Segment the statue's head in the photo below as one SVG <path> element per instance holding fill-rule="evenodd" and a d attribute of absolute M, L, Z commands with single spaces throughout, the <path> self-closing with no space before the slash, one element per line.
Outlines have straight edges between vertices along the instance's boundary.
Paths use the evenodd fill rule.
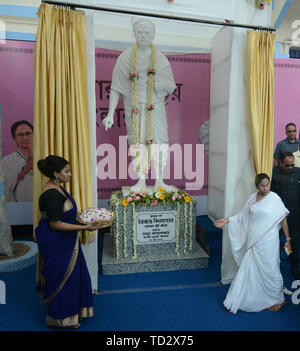
<path fill-rule="evenodd" d="M 133 23 L 133 29 L 135 38 L 139 45 L 149 45 L 153 41 L 155 34 L 155 27 L 153 23 L 149 20 L 145 19 L 141 19 Z"/>

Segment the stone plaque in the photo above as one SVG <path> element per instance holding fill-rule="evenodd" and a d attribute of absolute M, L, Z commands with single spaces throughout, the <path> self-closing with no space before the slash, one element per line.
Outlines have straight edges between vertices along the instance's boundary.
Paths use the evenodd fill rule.
<path fill-rule="evenodd" d="M 176 211 L 166 211 L 162 212 L 136 212 L 136 244 L 147 244 L 164 243 L 175 242 L 176 238 Z"/>

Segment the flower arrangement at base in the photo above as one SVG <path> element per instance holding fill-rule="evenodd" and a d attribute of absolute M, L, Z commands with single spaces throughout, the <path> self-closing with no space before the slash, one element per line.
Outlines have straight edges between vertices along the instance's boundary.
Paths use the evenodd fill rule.
<path fill-rule="evenodd" d="M 197 202 L 183 190 L 179 190 L 172 192 L 167 190 L 162 187 L 159 187 L 153 191 L 147 191 L 143 189 L 135 192 L 130 192 L 123 196 L 121 191 L 117 191 L 112 194 L 110 204 L 116 215 L 114 226 L 112 233 L 114 237 L 114 251 L 116 259 L 125 259 L 129 257 L 133 259 L 137 259 L 137 252 L 136 225 L 132 225 L 128 227 L 127 223 L 135 223 L 136 219 L 136 212 L 139 212 L 138 207 L 146 206 L 151 207 L 162 206 L 173 207 L 176 212 L 176 236 L 174 249 L 177 255 L 184 255 L 193 251 L 193 243 L 194 211 Z M 154 212 L 165 211 L 159 208 Z M 147 209 L 151 212 L 153 210 Z"/>
<path fill-rule="evenodd" d="M 155 206 L 159 204 L 170 204 L 175 206 L 176 203 L 188 203 L 192 201 L 192 199 L 184 190 L 179 190 L 175 192 L 171 192 L 166 190 L 159 186 L 154 192 L 148 192 L 142 189 L 138 192 L 132 192 L 128 193 L 125 197 L 120 199 L 120 203 L 125 207 L 131 204 L 137 205 L 144 205 Z"/>

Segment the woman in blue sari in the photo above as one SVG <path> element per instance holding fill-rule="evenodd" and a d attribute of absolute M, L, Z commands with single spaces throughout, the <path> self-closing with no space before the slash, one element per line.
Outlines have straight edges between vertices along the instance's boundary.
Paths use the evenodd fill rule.
<path fill-rule="evenodd" d="M 62 157 L 51 155 L 46 158 L 38 161 L 38 167 L 41 172 L 49 178 L 39 199 L 39 206 L 41 213 L 41 218 L 39 224 L 35 230 L 38 247 L 42 257 L 43 264 L 42 275 L 45 281 L 43 289 L 43 302 L 47 304 L 47 308 L 46 324 L 53 327 L 79 327 L 81 318 L 93 316 L 93 301 L 91 281 L 82 250 L 78 238 L 77 231 L 82 230 L 96 230 L 96 226 L 76 224 L 77 207 L 75 201 L 71 196 L 60 184 L 69 182 L 71 176 L 70 167 L 67 161 Z"/>

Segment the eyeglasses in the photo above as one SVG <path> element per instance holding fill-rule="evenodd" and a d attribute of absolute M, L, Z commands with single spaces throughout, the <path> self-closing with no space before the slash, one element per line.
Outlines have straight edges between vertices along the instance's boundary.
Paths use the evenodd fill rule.
<path fill-rule="evenodd" d="M 14 135 L 21 138 L 26 137 L 31 137 L 33 133 L 31 132 L 24 132 L 26 133 L 21 132 Z"/>
<path fill-rule="evenodd" d="M 294 164 L 286 164 L 285 166 L 286 168 L 293 167 L 296 165 Z"/>
<path fill-rule="evenodd" d="M 287 130 L 287 133 L 296 133 L 296 130 Z"/>

